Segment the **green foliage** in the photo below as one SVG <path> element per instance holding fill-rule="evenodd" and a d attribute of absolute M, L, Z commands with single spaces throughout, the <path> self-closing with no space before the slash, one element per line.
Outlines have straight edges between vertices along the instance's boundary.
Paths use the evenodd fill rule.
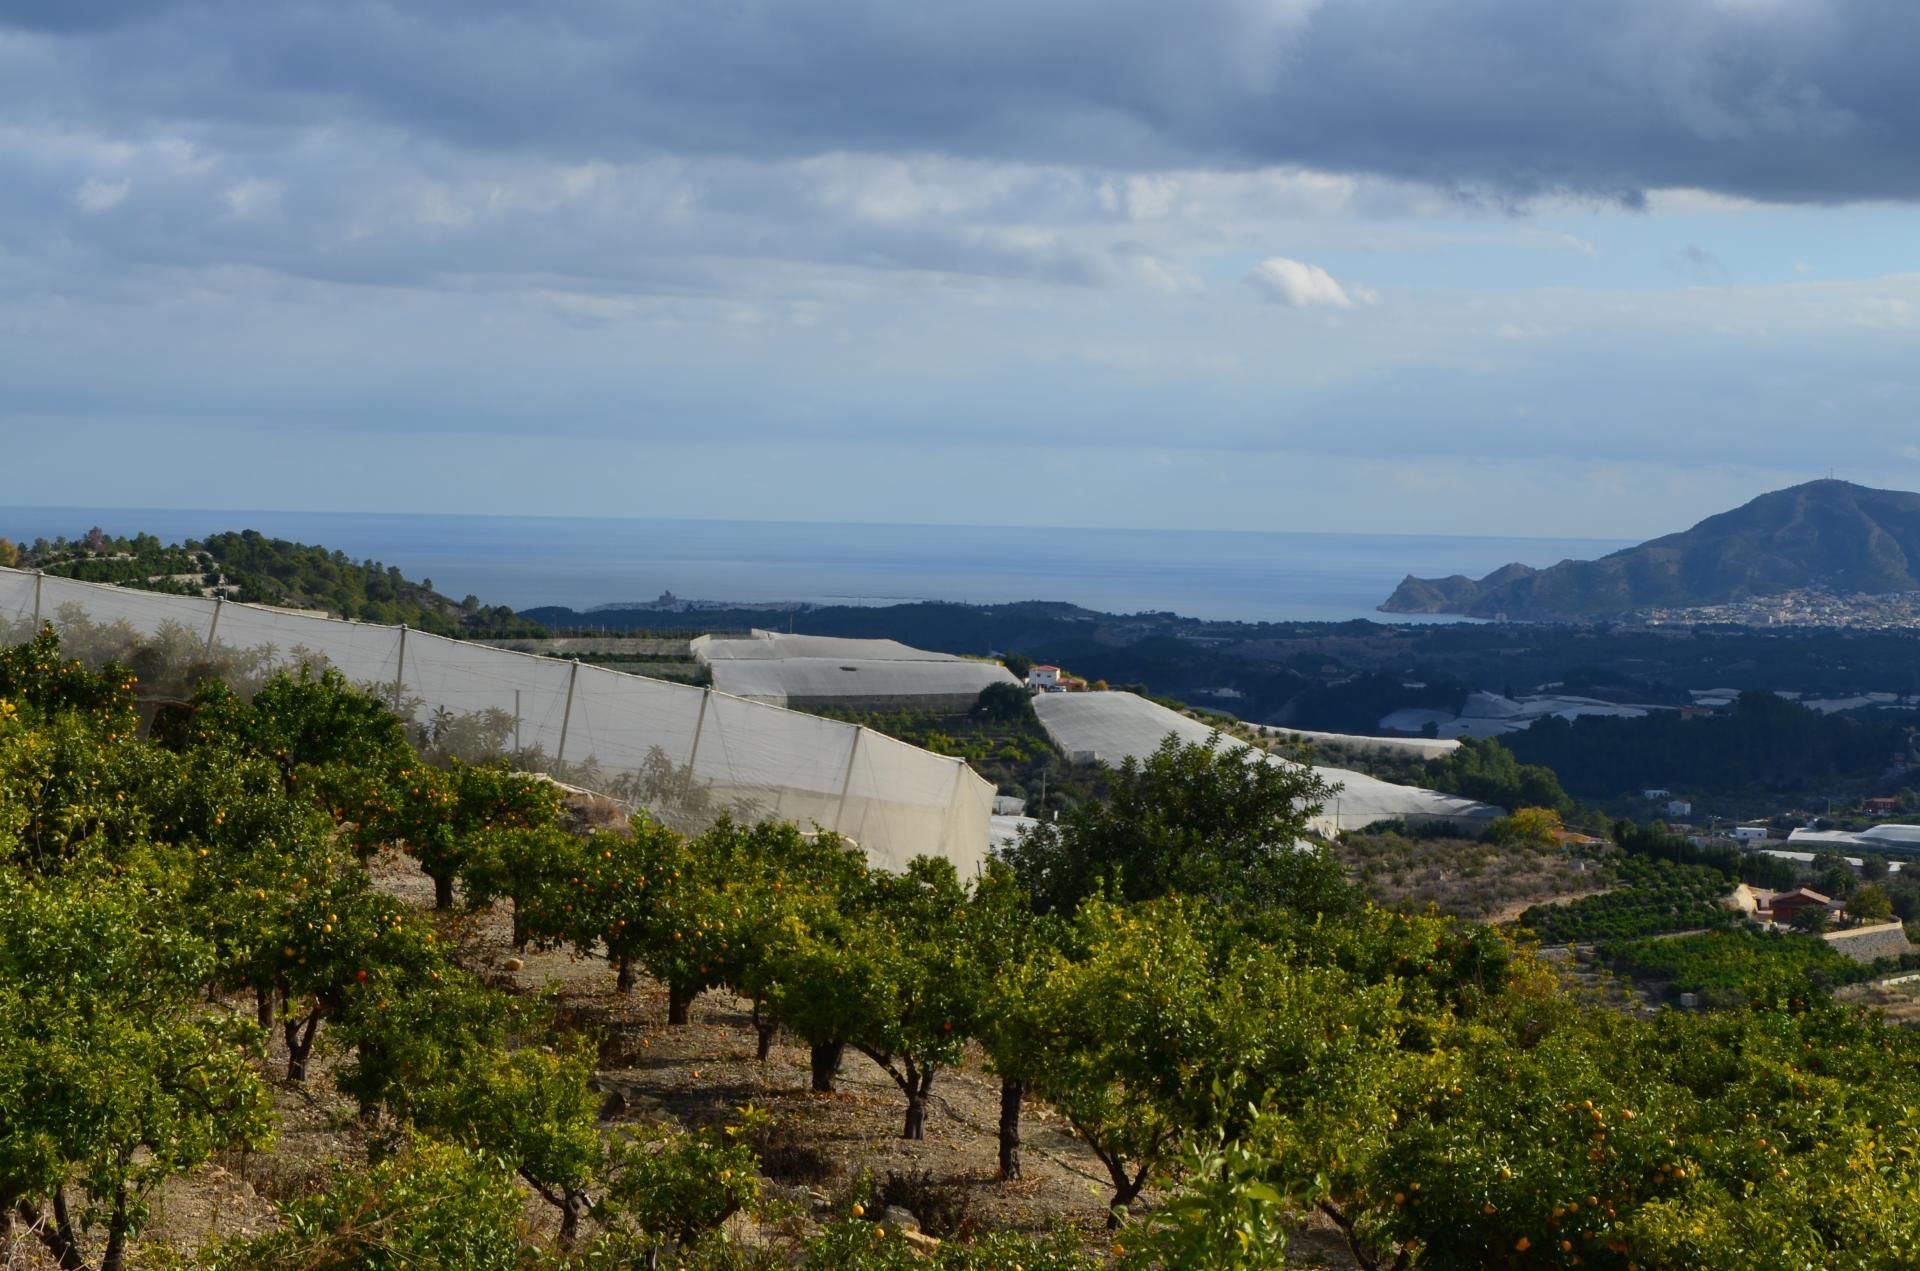
<path fill-rule="evenodd" d="M 1703 866 L 1677 865 L 1665 860 L 1630 855 L 1621 862 L 1616 873 L 1621 886 L 1615 890 L 1556 904 L 1533 906 L 1520 915 L 1520 923 L 1548 943 L 1587 942 L 1733 925 L 1738 916 L 1718 902 L 1731 891 L 1731 882 L 1717 871 Z"/>
<path fill-rule="evenodd" d="M 1847 913 L 1863 922 L 1882 922 L 1893 916 L 1892 900 L 1885 887 L 1877 883 L 1866 883 L 1856 888 L 1846 901 Z"/>
<path fill-rule="evenodd" d="M 507 1172 L 481 1152 L 423 1140 L 371 1166 L 359 1169 L 338 1166 L 328 1189 L 281 1208 L 282 1229 L 266 1236 L 226 1242 L 206 1257 L 207 1271 L 280 1271 L 296 1267 L 306 1271 L 522 1271 L 535 1263 L 522 1237 L 522 1198 Z"/>
<path fill-rule="evenodd" d="M 1121 1246 L 1124 1268 L 1206 1268 L 1216 1271 L 1278 1271 L 1288 1265 L 1286 1254 L 1292 1216 L 1288 1198 L 1269 1181 L 1271 1159 L 1244 1140 L 1222 1137 L 1215 1143 L 1195 1146 L 1182 1162 L 1185 1184 L 1154 1213 L 1143 1234 L 1130 1234 Z"/>
<path fill-rule="evenodd" d="M 1699 992 L 1709 1005 L 1776 1005 L 1812 999 L 1824 988 L 1871 978 L 1877 973 L 1871 965 L 1859 963 L 1834 950 L 1825 940 L 1805 935 L 1759 932 L 1741 929 L 1671 939 L 1612 942 L 1598 949 L 1602 961 L 1637 977 L 1665 982 L 1673 992 Z"/>
<path fill-rule="evenodd" d="M 1101 1264 L 1080 1251 L 1069 1233 L 1049 1238 L 1000 1233 L 965 1243 L 949 1242 L 926 1254 L 881 1224 L 857 1219 L 831 1224 L 805 1246 L 805 1265 L 859 1271 L 1005 1271 L 1016 1266 L 1024 1271 L 1095 1271 Z"/>
<path fill-rule="evenodd" d="M 1517 808 L 1511 815 L 1493 820 L 1483 835 L 1490 842 L 1504 844 L 1524 843 L 1542 845 L 1554 843 L 1556 834 L 1563 829 L 1559 814 L 1553 808 L 1530 806 Z"/>
<path fill-rule="evenodd" d="M 212 971 L 213 950 L 182 929 L 170 895 L 155 895 L 133 877 L 75 872 L 58 880 L 0 871 L 0 1108 L 0 1205 L 42 1224 L 42 1241 L 58 1259 L 80 1259 L 85 1230 L 96 1223 L 108 1231 L 104 1261 L 117 1265 L 126 1241 L 146 1220 L 149 1196 L 168 1178 L 191 1171 L 222 1149 L 263 1146 L 271 1140 L 267 1095 L 253 1066 L 263 1055 L 257 1028 L 199 1000 L 198 989 Z M 69 1194 L 82 1192 L 83 1207 L 70 1212 Z"/>
<path fill-rule="evenodd" d="M 710 1239 L 725 1239 L 721 1228 L 730 1216 L 752 1205 L 759 1196 L 758 1162 L 750 1148 L 737 1141 L 745 1126 L 709 1127 L 692 1133 L 627 1137 L 610 1146 L 604 1196 L 595 1215 L 607 1228 L 606 1246 L 627 1258 L 664 1248 L 694 1249 Z"/>
<path fill-rule="evenodd" d="M 1352 907 L 1353 897 L 1339 868 L 1324 850 L 1300 845 L 1308 824 L 1332 791 L 1308 766 L 1265 761 L 1251 747 L 1224 745 L 1217 734 L 1204 743 L 1183 744 L 1172 734 L 1143 763 L 1132 756 L 1108 774 L 1108 798 L 1078 805 L 1059 821 L 1032 826 L 1002 855 L 1042 909 L 1069 913 L 1082 899 L 1110 889 L 1129 900 L 1147 899 L 1175 892 L 1253 907 L 1287 906 L 1326 913 Z"/>
<path fill-rule="evenodd" d="M 329 610 L 338 616 L 385 624 L 403 624 L 440 635 L 497 638 L 543 635 L 544 627 L 519 617 L 509 607 L 459 603 L 401 575 L 400 570 L 371 560 L 356 562 L 340 552 L 269 537 L 249 529 L 167 546 L 151 535 L 36 546 L 32 562 L 51 575 L 173 593 L 200 594 L 203 586 L 220 585 L 220 594 L 252 602 Z M 202 575 L 190 584 L 175 580 L 178 575 Z"/>
<path fill-rule="evenodd" d="M 1498 740 L 1462 738 L 1457 749 L 1424 765 L 1423 778 L 1432 788 L 1509 809 L 1536 807 L 1549 809 L 1566 815 L 1573 807 L 1553 767 L 1519 761 L 1512 750 Z"/>
<path fill-rule="evenodd" d="M 1846 777 L 1881 773 L 1894 755 L 1908 752 L 1906 728 L 1893 722 L 1867 722 L 1822 714 L 1768 692 L 1743 692 L 1732 711 L 1695 720 L 1666 710 L 1638 718 L 1586 717 L 1571 721 L 1548 717 L 1503 740 L 1522 762 L 1549 766 L 1572 792 L 1583 797 L 1605 798 L 1659 784 L 1679 789 L 1734 791 L 1765 789 L 1802 791 L 1820 789 Z"/>
<path fill-rule="evenodd" d="M 1774 889 L 1784 889 L 1793 886 L 1796 875 L 1791 861 L 1758 853 L 1743 852 L 1733 845 L 1699 846 L 1658 824 L 1642 825 L 1623 820 L 1613 823 L 1612 836 L 1615 844 L 1630 855 L 1716 869 L 1731 882 L 1737 880 Z"/>
<path fill-rule="evenodd" d="M 443 909 L 451 904 L 453 882 L 480 848 L 480 837 L 490 832 L 537 830 L 553 826 L 559 816 L 560 791 L 539 777 L 514 772 L 505 761 L 470 765 L 454 758 L 444 770 L 414 759 L 374 777 L 360 804 L 360 820 L 353 836 L 357 849 L 366 855 L 383 847 L 399 847 L 415 858 L 436 884 L 436 904 Z"/>
<path fill-rule="evenodd" d="M 1029 691 L 1023 684 L 995 683 L 982 690 L 972 712 L 976 716 L 1004 723 L 1023 723 L 1035 717 Z"/>
<path fill-rule="evenodd" d="M 135 679 L 126 668 L 110 663 L 95 672 L 78 659 L 62 658 L 59 638 L 50 624 L 43 627 L 30 641 L 0 649 L 0 698 L 39 719 L 67 713 L 78 714 L 105 733 L 129 733 L 135 721 Z"/>

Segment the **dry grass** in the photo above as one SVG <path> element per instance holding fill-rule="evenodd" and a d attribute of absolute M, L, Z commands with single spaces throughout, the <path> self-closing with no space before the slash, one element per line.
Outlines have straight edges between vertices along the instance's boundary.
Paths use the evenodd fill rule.
<path fill-rule="evenodd" d="M 1601 861 L 1572 855 L 1557 846 L 1495 845 L 1467 839 L 1409 837 L 1390 834 L 1347 834 L 1334 850 L 1353 878 L 1381 906 L 1407 912 L 1425 912 L 1430 907 L 1441 913 L 1490 922 L 1511 918 L 1532 904 L 1569 898 L 1605 890 L 1611 885 L 1611 870 Z"/>

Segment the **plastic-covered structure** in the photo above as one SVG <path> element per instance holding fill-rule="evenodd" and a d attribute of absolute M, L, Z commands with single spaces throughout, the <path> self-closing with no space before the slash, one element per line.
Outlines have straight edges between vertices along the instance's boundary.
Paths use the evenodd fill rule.
<path fill-rule="evenodd" d="M 939 756 L 869 730 L 703 689 L 408 630 L 230 601 L 159 594 L 0 568 L 0 639 L 22 642 L 47 621 L 60 631 L 66 652 L 94 663 L 115 659 L 134 668 L 148 694 L 186 696 L 201 677 L 218 676 L 247 693 L 275 671 L 303 663 L 326 664 L 389 701 L 420 735 L 459 741 L 467 757 L 509 756 L 519 765 L 647 808 L 678 828 L 695 831 L 725 812 L 744 820 L 780 819 L 837 832 L 856 842 L 875 865 L 898 869 L 917 854 L 947 857 L 967 876 L 976 870 L 988 847 L 993 787 L 959 759 Z"/>
<path fill-rule="evenodd" d="M 709 669 L 715 687 L 733 695 L 776 705 L 863 710 L 928 710 L 959 713 L 971 708 L 985 688 L 996 684 L 1019 685 L 1018 679 L 997 663 L 970 660 L 943 653 L 916 649 L 896 641 L 799 635 L 757 630 L 747 639 L 696 638 L 691 646 L 695 658 Z"/>
<path fill-rule="evenodd" d="M 1097 761 L 1116 766 L 1129 756 L 1145 759 L 1172 732 L 1184 743 L 1203 742 L 1213 731 L 1205 724 L 1128 692 L 1038 694 L 1032 702 L 1043 726 L 1056 745 L 1074 761 Z M 1359 772 L 1315 765 L 1315 772 L 1338 788 L 1309 826 L 1323 836 L 1396 819 L 1410 825 L 1443 824 L 1474 834 L 1502 813 L 1498 808 L 1453 795 L 1390 783 Z M 1267 762 L 1292 763 L 1287 759 L 1270 755 Z"/>

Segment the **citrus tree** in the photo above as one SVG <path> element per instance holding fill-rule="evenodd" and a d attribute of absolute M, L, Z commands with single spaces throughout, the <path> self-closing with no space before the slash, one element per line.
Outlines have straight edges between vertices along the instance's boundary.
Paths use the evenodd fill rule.
<path fill-rule="evenodd" d="M 199 990 L 213 971 L 213 950 L 179 925 L 171 896 L 156 894 L 141 880 L 105 868 L 52 880 L 13 872 L 0 875 L 0 1109 L 0 1208 L 24 1222 L 61 1267 L 86 1267 L 89 1228 L 105 1231 L 97 1266 L 116 1271 L 125 1265 L 128 1241 L 145 1223 L 151 1195 L 167 1178 L 190 1172 L 220 1150 L 264 1146 L 272 1139 L 269 1101 L 254 1065 L 263 1057 L 259 1032 L 251 1023 L 202 1002 Z"/>
<path fill-rule="evenodd" d="M 1079 803 L 1060 820 L 1030 826 L 1003 855 L 1042 910 L 1069 914 L 1084 897 L 1107 893 L 1131 901 L 1175 893 L 1256 907 L 1286 906 L 1316 912 L 1351 909 L 1355 899 L 1338 865 L 1321 849 L 1304 846 L 1305 830 L 1333 790 L 1307 765 L 1272 759 L 1251 747 L 1225 744 L 1217 733 L 1202 743 L 1182 743 L 1172 734 L 1144 761 L 1131 756 L 1104 774 L 1107 797 Z"/>
<path fill-rule="evenodd" d="M 1001 1083 L 998 1131 L 998 1175 L 1003 1182 L 1021 1178 L 1021 1122 L 1027 1079 L 1041 1035 L 1033 989 L 1058 959 L 1063 934 L 1058 916 L 1036 914 L 1026 891 L 1005 862 L 990 861 L 974 887 L 965 924 L 965 940 L 957 952 L 957 973 L 969 976 L 979 996 L 973 1031 Z"/>
<path fill-rule="evenodd" d="M 281 1207 L 279 1229 L 266 1235 L 226 1241 L 201 1257 L 208 1271 L 278 1271 L 296 1267 L 306 1271 L 525 1271 L 530 1259 L 522 1237 L 523 1199 L 508 1172 L 483 1152 L 422 1139 L 368 1166 L 336 1165 L 328 1188 Z"/>
<path fill-rule="evenodd" d="M 537 830 L 555 825 L 561 801 L 557 788 L 541 778 L 512 771 L 506 762 L 468 765 L 454 758 L 445 769 L 436 768 L 414 757 L 382 777 L 381 770 L 361 771 L 377 784 L 363 800 L 354 839 L 363 855 L 387 846 L 402 847 L 434 881 L 436 908 L 451 908 L 455 880 L 482 846 L 482 837 L 492 832 Z"/>

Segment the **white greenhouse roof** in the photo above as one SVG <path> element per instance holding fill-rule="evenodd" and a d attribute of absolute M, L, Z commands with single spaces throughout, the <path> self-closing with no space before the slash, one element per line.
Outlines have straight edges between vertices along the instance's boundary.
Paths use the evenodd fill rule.
<path fill-rule="evenodd" d="M 805 657 L 772 660 L 722 659 L 709 663 L 715 689 L 736 696 L 783 706 L 791 701 L 819 701 L 841 699 L 953 698 L 974 697 L 989 685 L 1021 683 L 999 664 L 955 660 L 930 662 Z"/>
<path fill-rule="evenodd" d="M 861 639 L 789 634 L 757 629 L 746 639 L 697 638 L 690 643 L 695 658 L 704 664 L 725 660 L 780 660 L 814 658 L 855 661 L 958 662 L 965 660 L 951 654 L 918 649 L 890 639 Z"/>
<path fill-rule="evenodd" d="M 1205 724 L 1127 692 L 1044 694 L 1034 699 L 1034 706 L 1051 739 L 1074 760 L 1096 760 L 1116 766 L 1127 756 L 1147 757 L 1170 732 L 1189 743 L 1205 741 L 1213 730 Z M 1329 799 L 1312 828 L 1322 833 L 1361 828 L 1376 822 L 1393 819 L 1483 822 L 1502 814 L 1498 808 L 1456 796 L 1385 782 L 1358 772 L 1335 768 L 1315 767 L 1322 778 L 1343 788 Z M 1291 762 L 1274 757 L 1269 762 Z"/>

